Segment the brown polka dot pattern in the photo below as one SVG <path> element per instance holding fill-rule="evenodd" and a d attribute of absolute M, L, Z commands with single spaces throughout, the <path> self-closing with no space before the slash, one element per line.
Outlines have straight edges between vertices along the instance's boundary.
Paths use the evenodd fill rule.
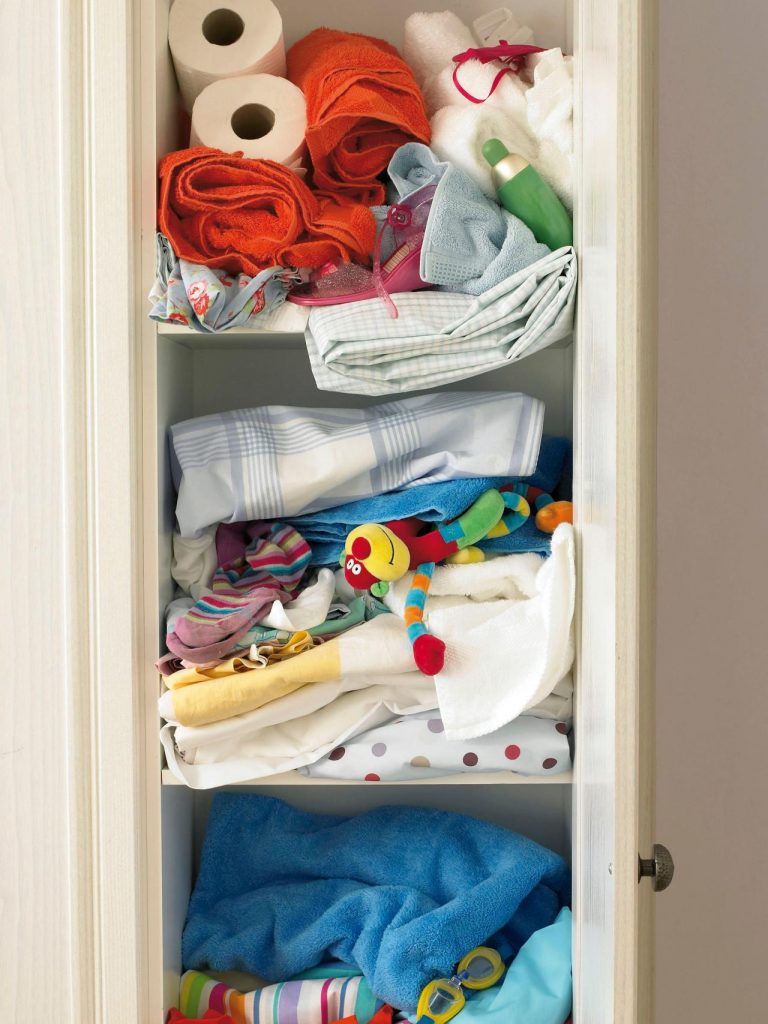
<path fill-rule="evenodd" d="M 477 754 L 473 752 L 467 752 L 462 759 L 464 765 L 469 767 L 473 767 L 477 765 L 479 759 Z"/>
<path fill-rule="evenodd" d="M 554 768 L 558 763 L 556 758 L 549 757 L 545 759 L 542 763 L 542 767 L 548 770 Z"/>
<path fill-rule="evenodd" d="M 334 748 L 328 756 L 329 760 L 333 761 L 337 761 L 344 757 L 346 751 L 344 746 L 339 746 Z"/>

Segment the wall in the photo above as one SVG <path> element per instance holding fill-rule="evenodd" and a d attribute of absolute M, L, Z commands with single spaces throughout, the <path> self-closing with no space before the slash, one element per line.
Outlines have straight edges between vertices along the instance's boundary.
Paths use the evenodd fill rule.
<path fill-rule="evenodd" d="M 768 83 L 764 49 L 768 23 L 768 8 L 749 0 L 726 4 L 705 0 L 661 1 L 660 8 L 660 254 L 657 758 L 657 835 L 674 853 L 678 875 L 669 891 L 657 897 L 657 1024 L 755 1022 L 768 1019 L 765 958 L 768 903 L 768 803 L 764 785 L 768 683 L 764 653 L 768 636 L 766 516 L 768 505 L 768 333 L 765 314 L 765 269 L 759 252 L 768 234 L 766 190 Z"/>

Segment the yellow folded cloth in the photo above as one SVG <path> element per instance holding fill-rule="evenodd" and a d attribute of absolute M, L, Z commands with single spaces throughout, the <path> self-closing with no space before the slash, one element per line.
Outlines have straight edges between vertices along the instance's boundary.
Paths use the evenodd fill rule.
<path fill-rule="evenodd" d="M 243 658 L 235 658 L 210 670 L 185 670 L 182 678 L 177 682 L 178 672 L 166 680 L 170 688 L 159 700 L 159 713 L 168 722 L 189 727 L 206 725 L 255 710 L 310 683 L 334 682 L 348 679 L 352 681 L 351 689 L 368 685 L 367 681 L 372 674 L 379 678 L 389 675 L 396 676 L 414 671 L 411 648 L 398 616 L 381 615 L 297 656 L 287 657 L 267 666 L 250 667 L 254 664 Z"/>

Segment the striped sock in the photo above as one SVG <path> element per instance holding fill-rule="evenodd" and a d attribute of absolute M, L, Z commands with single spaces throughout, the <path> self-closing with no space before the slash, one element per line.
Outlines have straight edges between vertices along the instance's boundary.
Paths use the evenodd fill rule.
<path fill-rule="evenodd" d="M 194 651 L 193 660 L 203 660 L 213 646 L 217 651 L 210 660 L 222 659 L 227 654 L 221 649 L 230 644 L 230 651 L 252 625 L 265 615 L 276 599 L 284 603 L 291 599 L 310 561 L 311 549 L 301 535 L 292 527 L 276 523 L 265 525 L 265 535 L 257 537 L 246 550 L 245 556 L 217 569 L 212 584 L 211 592 L 203 597 L 177 622 L 175 632 L 167 637 L 168 648 L 174 653 L 184 656 Z"/>

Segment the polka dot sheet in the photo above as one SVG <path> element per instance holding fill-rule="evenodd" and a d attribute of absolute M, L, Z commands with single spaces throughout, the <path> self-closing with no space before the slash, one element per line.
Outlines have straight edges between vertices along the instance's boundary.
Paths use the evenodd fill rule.
<path fill-rule="evenodd" d="M 338 746 L 318 762 L 300 770 L 306 776 L 373 782 L 408 781 L 464 773 L 511 771 L 526 775 L 556 775 L 570 770 L 569 724 L 526 715 L 518 718 L 494 733 L 472 740 L 449 741 L 445 738 L 443 723 L 438 711 L 434 710 L 401 717 L 369 731 Z"/>

